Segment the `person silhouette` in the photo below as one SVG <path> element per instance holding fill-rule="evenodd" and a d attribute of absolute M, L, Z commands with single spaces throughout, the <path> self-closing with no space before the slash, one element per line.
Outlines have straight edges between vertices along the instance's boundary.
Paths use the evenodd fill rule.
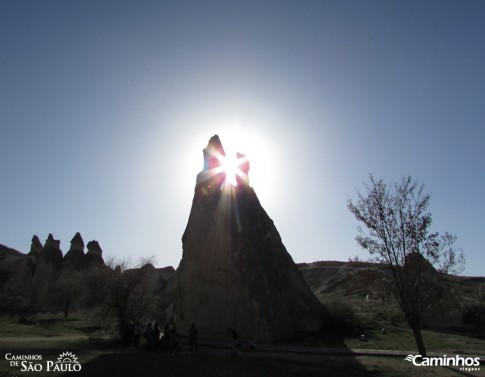
<path fill-rule="evenodd" d="M 140 339 L 143 331 L 142 325 L 141 325 L 140 321 L 136 321 L 134 328 L 133 337 L 133 346 L 136 348 L 140 347 L 139 346 Z"/>
<path fill-rule="evenodd" d="M 159 323 L 155 321 L 153 333 L 154 341 L 154 349 L 157 353 L 159 351 L 160 347 L 160 336 L 161 332 L 159 327 Z"/>
<path fill-rule="evenodd" d="M 189 349 L 192 354 L 193 351 L 197 352 L 198 348 L 198 331 L 194 323 L 193 322 L 189 330 Z"/>
<path fill-rule="evenodd" d="M 144 334 L 144 336 L 146 340 L 146 347 L 148 352 L 149 352 L 153 351 L 154 347 L 154 333 L 153 328 L 151 323 L 147 323 L 146 328 Z"/>
<path fill-rule="evenodd" d="M 227 328 L 233 340 L 233 344 L 232 346 L 234 355 L 235 354 L 237 354 L 237 350 L 238 348 L 241 349 L 241 341 L 240 337 L 235 330 L 229 327 Z"/>
<path fill-rule="evenodd" d="M 164 327 L 163 335 L 162 340 L 162 345 L 165 352 L 168 353 L 172 354 L 172 339 L 169 323 L 166 323 Z"/>

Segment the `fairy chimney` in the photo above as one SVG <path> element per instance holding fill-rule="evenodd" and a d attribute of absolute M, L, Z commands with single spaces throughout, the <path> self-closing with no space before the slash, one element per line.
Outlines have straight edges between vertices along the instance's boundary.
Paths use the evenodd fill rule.
<path fill-rule="evenodd" d="M 217 135 L 210 139 L 208 146 L 203 152 L 204 168 L 197 176 L 195 191 L 187 226 L 182 238 L 183 254 L 177 273 L 177 288 L 172 317 L 179 328 L 188 329 L 194 321 L 202 337 L 228 339 L 228 327 L 235 330 L 242 336 L 251 336 L 260 341 L 272 341 L 290 336 L 298 332 L 313 332 L 321 329 L 325 316 L 329 314 L 310 290 L 285 247 L 273 222 L 261 205 L 255 192 L 249 184 L 249 163 L 244 155 L 238 154 L 239 167 L 237 183 L 235 187 L 225 182 L 226 174 L 221 166 L 221 160 L 227 156 Z"/>

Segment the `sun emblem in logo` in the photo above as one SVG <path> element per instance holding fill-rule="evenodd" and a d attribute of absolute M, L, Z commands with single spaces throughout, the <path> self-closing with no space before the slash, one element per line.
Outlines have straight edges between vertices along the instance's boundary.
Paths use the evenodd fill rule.
<path fill-rule="evenodd" d="M 60 354 L 58 358 L 56 363 L 78 363 L 76 355 L 70 352 L 65 352 L 61 354 Z"/>
<path fill-rule="evenodd" d="M 46 363 L 48 373 L 49 371 L 57 372 L 77 372 L 81 371 L 82 367 L 81 363 L 77 359 L 76 355 L 71 352 L 64 352 L 59 355 L 56 362 L 50 361 L 48 360 Z"/>

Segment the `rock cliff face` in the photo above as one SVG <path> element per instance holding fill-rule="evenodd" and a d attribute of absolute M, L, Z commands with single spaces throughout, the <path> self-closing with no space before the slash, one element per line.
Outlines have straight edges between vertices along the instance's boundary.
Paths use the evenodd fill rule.
<path fill-rule="evenodd" d="M 213 338 L 229 338 L 227 327 L 233 328 L 243 337 L 251 336 L 260 341 L 271 341 L 290 336 L 299 331 L 308 332 L 319 330 L 327 313 L 307 285 L 285 247 L 273 222 L 262 207 L 248 180 L 249 164 L 243 155 L 238 155 L 240 167 L 236 187 L 225 183 L 226 174 L 220 165 L 226 156 L 218 136 L 213 136 L 204 152 L 204 170 L 198 174 L 192 207 L 187 226 L 182 238 L 183 254 L 177 273 L 177 289 L 173 309 L 173 318 L 179 327 L 187 330 L 192 322 L 196 323 L 201 336 Z"/>

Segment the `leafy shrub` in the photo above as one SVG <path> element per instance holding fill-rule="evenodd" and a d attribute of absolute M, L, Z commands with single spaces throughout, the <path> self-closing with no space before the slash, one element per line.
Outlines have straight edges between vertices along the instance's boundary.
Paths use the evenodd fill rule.
<path fill-rule="evenodd" d="M 325 303 L 330 312 L 333 321 L 333 325 L 336 330 L 343 333 L 354 333 L 358 332 L 361 328 L 361 322 L 356 313 L 352 305 L 348 303 L 341 300 L 332 300 L 332 301 Z"/>

